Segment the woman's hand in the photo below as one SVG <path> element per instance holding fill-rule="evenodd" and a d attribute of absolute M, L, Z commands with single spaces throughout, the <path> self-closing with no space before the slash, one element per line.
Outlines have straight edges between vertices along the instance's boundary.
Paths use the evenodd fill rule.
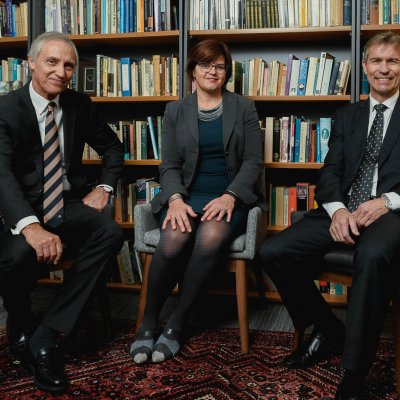
<path fill-rule="evenodd" d="M 190 206 L 185 203 L 182 199 L 176 199 L 169 203 L 169 206 L 167 214 L 162 226 L 162 229 L 166 229 L 168 222 L 170 222 L 173 230 L 176 230 L 178 225 L 182 233 L 186 232 L 191 232 L 192 230 L 190 222 L 188 218 L 188 215 L 192 217 L 196 217 L 197 215 Z"/>
<path fill-rule="evenodd" d="M 210 221 L 216 217 L 216 221 L 221 221 L 226 213 L 227 217 L 227 222 L 230 223 L 232 215 L 235 205 L 235 201 L 236 201 L 234 197 L 228 194 L 224 194 L 217 198 L 210 201 L 203 209 L 205 212 L 200 221 L 206 221 L 204 220 Z"/>

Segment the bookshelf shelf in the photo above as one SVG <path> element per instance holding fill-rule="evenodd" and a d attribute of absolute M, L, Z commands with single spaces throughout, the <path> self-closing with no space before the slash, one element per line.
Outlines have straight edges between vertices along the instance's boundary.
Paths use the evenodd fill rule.
<path fill-rule="evenodd" d="M 340 26 L 336 27 L 285 28 L 243 29 L 219 30 L 189 30 L 189 36 L 202 40 L 211 38 L 223 41 L 227 43 L 254 42 L 274 42 L 279 40 L 279 42 L 312 41 L 333 40 L 350 39 L 351 33 L 351 26 Z"/>
<path fill-rule="evenodd" d="M 101 97 L 95 96 L 91 97 L 92 101 L 96 103 L 113 103 L 136 102 L 167 102 L 176 100 L 180 97 L 176 96 L 137 96 L 115 97 Z"/>
<path fill-rule="evenodd" d="M 133 229 L 134 225 L 132 222 L 118 222 L 118 224 L 121 228 L 126 229 Z"/>
<path fill-rule="evenodd" d="M 149 32 L 139 32 L 116 34 L 98 34 L 76 35 L 70 35 L 70 39 L 79 47 L 86 47 L 99 46 L 103 47 L 124 46 L 138 46 L 160 44 L 171 44 L 178 43 L 179 39 L 179 31 L 175 30 L 173 31 Z"/>
<path fill-rule="evenodd" d="M 366 100 L 370 97 L 369 96 L 368 94 L 363 94 L 361 95 L 360 96 L 360 100 Z"/>
<path fill-rule="evenodd" d="M 277 102 L 321 102 L 321 101 L 325 102 L 329 101 L 336 102 L 344 102 L 348 103 L 350 100 L 350 95 L 340 95 L 320 96 L 316 96 L 311 96 L 245 96 L 257 102 L 266 102 L 270 101 Z"/>
<path fill-rule="evenodd" d="M 0 50 L 4 50 L 19 49 L 27 48 L 28 40 L 27 36 L 21 36 L 19 37 L 4 37 L 0 38 Z"/>
<path fill-rule="evenodd" d="M 161 161 L 152 159 L 150 160 L 126 160 L 124 161 L 124 165 L 129 166 L 150 166 L 154 165 L 155 166 L 160 165 Z M 101 165 L 102 161 L 97 159 L 93 160 L 89 159 L 83 159 L 82 162 L 85 165 Z"/>
<path fill-rule="evenodd" d="M 362 41 L 363 40 L 367 40 L 376 34 L 376 33 L 384 31 L 390 31 L 395 32 L 399 34 L 400 32 L 400 24 L 386 24 L 384 25 L 361 25 L 361 32 L 360 32 Z"/>
<path fill-rule="evenodd" d="M 271 163 L 266 163 L 264 164 L 266 168 L 271 169 L 319 169 L 322 167 L 323 163 L 310 162 L 304 163 L 306 162 L 292 162 L 288 163 L 284 162 L 269 162 Z"/>

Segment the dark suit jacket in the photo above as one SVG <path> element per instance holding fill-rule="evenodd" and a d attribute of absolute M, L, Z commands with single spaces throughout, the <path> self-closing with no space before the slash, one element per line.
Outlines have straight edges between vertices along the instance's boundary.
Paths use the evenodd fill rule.
<path fill-rule="evenodd" d="M 24 217 L 35 215 L 41 220 L 43 216 L 42 202 L 43 186 L 43 154 L 39 128 L 35 111 L 29 93 L 29 83 L 22 88 L 0 98 L 0 216 L 4 231 L 8 230 Z M 85 141 L 103 157 L 101 175 L 98 182 L 114 187 L 123 167 L 123 147 L 112 130 L 97 114 L 88 95 L 70 90 L 67 90 L 60 95 L 60 105 L 63 111 L 63 118 L 65 165 L 67 177 L 72 186 L 72 192 L 81 198 L 87 191 L 84 182 L 82 166 L 82 155 Z"/>
<path fill-rule="evenodd" d="M 223 138 L 226 161 L 230 183 L 227 189 L 233 191 L 245 205 L 259 204 L 265 210 L 266 204 L 261 192 L 257 190 L 257 184 L 263 170 L 263 152 L 262 137 L 257 113 L 253 102 L 241 96 L 225 90 L 223 94 Z M 163 125 L 162 150 L 162 163 L 160 167 L 160 174 L 161 192 L 152 200 L 152 211 L 157 214 L 167 202 L 172 193 L 179 193 L 186 196 L 195 174 L 199 156 L 199 143 L 197 94 L 196 92 L 180 100 L 169 103 L 166 108 Z"/>
<path fill-rule="evenodd" d="M 316 199 L 319 203 L 338 201 L 345 203 L 347 194 L 355 178 L 361 162 L 366 144 L 369 119 L 369 100 L 349 105 L 338 109 L 334 118 L 334 124 L 329 142 L 329 150 L 324 165 L 320 171 L 320 175 L 315 195 Z M 377 198 L 384 193 L 393 192 L 400 194 L 400 101 L 398 100 L 393 111 L 381 149 L 378 162 L 378 169 Z"/>

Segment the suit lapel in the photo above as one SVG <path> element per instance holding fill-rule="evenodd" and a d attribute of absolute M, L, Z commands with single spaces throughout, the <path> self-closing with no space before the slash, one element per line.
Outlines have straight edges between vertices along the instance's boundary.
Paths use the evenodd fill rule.
<path fill-rule="evenodd" d="M 231 137 L 236 120 L 237 108 L 237 104 L 236 97 L 232 95 L 229 91 L 224 90 L 223 93 L 223 135 L 224 149 L 226 149 L 230 138 Z"/>
<path fill-rule="evenodd" d="M 183 116 L 190 133 L 194 139 L 197 144 L 199 143 L 198 119 L 198 117 L 197 95 L 195 91 L 193 94 L 184 100 L 182 108 L 183 110 Z"/>
<path fill-rule="evenodd" d="M 74 128 L 76 121 L 77 108 L 75 104 L 71 101 L 71 96 L 68 95 L 68 92 L 63 92 L 60 96 L 60 105 L 62 109 L 63 114 L 62 121 L 63 125 L 64 145 L 64 156 L 65 170 L 68 171 L 70 164 L 74 138 Z"/>
<path fill-rule="evenodd" d="M 32 143 L 32 152 L 35 164 L 37 167 L 39 172 L 43 177 L 43 149 L 38 122 L 35 109 L 31 100 L 29 92 L 29 84 L 26 84 L 19 92 L 20 95 L 19 100 L 19 107 L 21 107 L 20 113 L 24 116 L 24 121 L 26 128 L 24 134 L 29 135 L 31 139 L 26 142 L 28 143 Z"/>
<path fill-rule="evenodd" d="M 400 102 L 398 98 L 395 106 L 384 138 L 380 152 L 379 157 L 378 163 L 379 167 L 383 164 L 391 152 L 398 137 L 400 133 Z"/>
<path fill-rule="evenodd" d="M 354 140 L 352 144 L 354 146 L 356 165 L 356 171 L 358 171 L 364 152 L 366 145 L 368 135 L 369 115 L 370 104 L 369 100 L 358 103 L 360 107 L 358 111 L 359 115 L 355 118 L 356 122 Z"/>

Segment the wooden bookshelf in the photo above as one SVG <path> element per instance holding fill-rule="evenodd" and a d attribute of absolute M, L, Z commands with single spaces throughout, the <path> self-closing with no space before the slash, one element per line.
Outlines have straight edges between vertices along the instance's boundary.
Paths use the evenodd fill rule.
<path fill-rule="evenodd" d="M 151 159 L 149 160 L 125 160 L 124 163 L 125 166 L 156 166 L 160 165 L 161 161 L 162 160 L 157 160 Z M 96 159 L 83 159 L 82 162 L 85 165 L 100 165 L 102 164 L 102 160 Z"/>
<path fill-rule="evenodd" d="M 348 103 L 351 99 L 350 95 L 338 95 L 320 96 L 311 96 L 245 96 L 257 102 L 302 102 L 300 103 L 309 102 L 343 102 Z"/>
<path fill-rule="evenodd" d="M 189 30 L 189 36 L 201 40 L 210 38 L 220 40 L 226 43 L 269 42 L 287 42 L 328 41 L 333 41 L 350 38 L 351 32 L 351 26 L 338 26 L 336 27 L 325 27 L 289 28 L 274 28 L 252 29 L 211 30 Z"/>
<path fill-rule="evenodd" d="M 0 38 L 0 50 L 7 50 L 22 49 L 26 49 L 28 44 L 28 37 L 26 36 L 21 36 L 17 37 L 4 37 Z"/>
<path fill-rule="evenodd" d="M 311 162 L 271 162 L 267 163 L 263 163 L 267 169 L 319 169 L 322 167 L 323 163 Z"/>
<path fill-rule="evenodd" d="M 178 96 L 135 96 L 115 97 L 111 97 L 93 96 L 91 98 L 94 103 L 142 103 L 163 102 L 167 102 L 180 99 Z"/>

